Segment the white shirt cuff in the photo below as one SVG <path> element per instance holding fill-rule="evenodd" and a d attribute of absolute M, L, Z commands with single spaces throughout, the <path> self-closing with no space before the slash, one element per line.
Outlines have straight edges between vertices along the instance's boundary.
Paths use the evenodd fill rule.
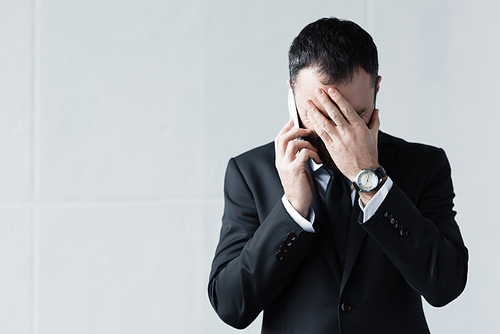
<path fill-rule="evenodd" d="M 393 181 L 388 177 L 383 185 L 368 203 L 365 207 L 360 197 L 358 201 L 360 207 L 363 212 L 363 224 L 367 221 L 373 216 L 387 196 L 393 185 Z"/>
<path fill-rule="evenodd" d="M 315 215 L 314 211 L 310 206 L 307 219 L 306 219 L 299 214 L 293 207 L 288 200 L 285 195 L 283 195 L 282 200 L 282 202 L 286 210 L 293 220 L 305 231 L 311 233 L 315 233 L 315 231 L 312 224 L 313 224 L 315 219 Z"/>

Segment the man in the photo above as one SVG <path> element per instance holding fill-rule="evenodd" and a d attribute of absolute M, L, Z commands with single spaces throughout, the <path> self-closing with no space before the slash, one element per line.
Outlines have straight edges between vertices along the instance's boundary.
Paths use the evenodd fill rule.
<path fill-rule="evenodd" d="M 353 22 L 331 18 L 319 20 L 306 26 L 293 42 L 289 51 L 290 85 L 293 90 L 301 127 L 295 129 L 291 120 L 280 131 L 274 142 L 247 152 L 229 161 L 225 179 L 225 207 L 220 238 L 210 274 L 209 294 L 212 305 L 223 321 L 237 328 L 245 328 L 264 310 L 262 333 L 429 333 L 422 307 L 421 295 L 433 306 L 444 306 L 461 294 L 466 284 L 468 253 L 454 219 L 453 202 L 454 196 L 449 164 L 443 150 L 429 146 L 409 143 L 379 131 L 379 111 L 374 107 L 379 85 L 377 50 L 369 34 Z"/>

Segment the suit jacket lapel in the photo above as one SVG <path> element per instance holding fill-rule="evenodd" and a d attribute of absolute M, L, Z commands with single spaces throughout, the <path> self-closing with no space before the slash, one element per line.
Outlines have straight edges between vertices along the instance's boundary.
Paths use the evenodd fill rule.
<path fill-rule="evenodd" d="M 329 265 L 340 284 L 341 280 L 342 274 L 335 249 L 333 243 L 331 232 L 328 222 L 323 200 L 319 194 L 312 170 L 311 171 L 310 163 L 306 163 L 306 168 L 313 180 L 313 199 L 311 205 L 316 215 L 314 225 L 316 233 L 318 233 L 317 240 L 322 251 Z"/>

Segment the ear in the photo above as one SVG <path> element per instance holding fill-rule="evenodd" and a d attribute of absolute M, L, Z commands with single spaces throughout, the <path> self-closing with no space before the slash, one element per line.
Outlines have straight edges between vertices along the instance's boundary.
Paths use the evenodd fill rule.
<path fill-rule="evenodd" d="M 380 77 L 379 75 L 378 78 L 376 88 L 376 93 L 378 93 L 380 88 L 380 83 L 382 79 L 381 75 Z"/>
<path fill-rule="evenodd" d="M 287 84 L 290 89 L 291 89 L 291 85 L 290 80 L 287 80 Z"/>

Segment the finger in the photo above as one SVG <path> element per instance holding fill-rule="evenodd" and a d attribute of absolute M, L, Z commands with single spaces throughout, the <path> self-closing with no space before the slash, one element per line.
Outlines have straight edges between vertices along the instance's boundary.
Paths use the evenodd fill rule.
<path fill-rule="evenodd" d="M 309 155 L 309 159 L 311 159 L 317 164 L 321 164 L 323 163 L 317 152 L 314 153 L 316 154 L 311 154 Z"/>
<path fill-rule="evenodd" d="M 289 143 L 293 141 L 302 137 L 306 137 L 310 135 L 311 131 L 312 130 L 299 128 L 300 129 L 293 129 L 288 132 L 281 135 L 278 139 L 278 144 L 277 142 L 279 152 L 283 155 L 285 152 Z"/>
<path fill-rule="evenodd" d="M 328 146 L 329 145 L 331 145 L 334 141 L 334 140 L 327 132 L 323 130 L 319 124 L 315 122 L 313 122 L 313 125 L 316 131 L 316 133 L 323 143 Z"/>
<path fill-rule="evenodd" d="M 311 130 L 302 128 L 297 128 L 299 129 L 293 129 L 286 133 L 282 135 L 281 135 L 280 139 L 281 141 L 285 141 L 287 142 L 292 140 L 297 139 L 301 137 L 306 137 L 310 135 L 311 134 Z"/>
<path fill-rule="evenodd" d="M 317 152 L 317 150 L 310 142 L 303 140 L 299 140 L 301 141 L 294 141 L 289 143 L 286 150 L 286 156 L 287 156 L 289 160 L 294 160 L 298 154 L 299 153 L 303 150 L 310 150 L 316 152 Z"/>
<path fill-rule="evenodd" d="M 293 119 L 291 118 L 282 128 L 275 138 L 275 149 L 278 153 L 278 151 L 280 147 L 279 143 L 280 141 L 280 137 L 285 133 L 289 131 L 293 126 Z"/>
<path fill-rule="evenodd" d="M 332 120 L 327 119 L 316 107 L 310 100 L 307 100 L 305 104 L 307 109 L 307 117 L 312 123 L 315 128 L 316 132 L 325 143 L 331 141 L 333 137 L 337 136 L 337 131 L 334 124 Z"/>
<path fill-rule="evenodd" d="M 277 138 L 281 136 L 283 134 L 291 130 L 293 126 L 293 119 L 291 118 L 282 128 L 276 137 Z"/>
<path fill-rule="evenodd" d="M 300 129 L 293 129 L 293 119 L 290 119 L 281 130 L 278 134 L 275 139 L 275 149 L 278 154 L 283 155 L 285 151 L 289 141 L 301 137 L 305 137 L 310 135 L 310 130 L 304 129 L 298 128 Z"/>
<path fill-rule="evenodd" d="M 310 159 L 311 159 L 317 163 L 317 164 L 321 164 L 323 162 L 322 161 L 317 152 L 313 151 L 309 149 L 303 149 L 298 153 L 294 163 L 298 163 L 301 164 Z"/>
<path fill-rule="evenodd" d="M 351 105 L 342 95 L 337 89 L 333 88 L 328 88 L 328 94 L 335 103 L 336 103 L 346 120 L 351 124 L 363 122 L 362 120 L 355 110 Z"/>
<path fill-rule="evenodd" d="M 326 94 L 324 90 L 320 88 L 319 88 L 315 90 L 315 95 L 320 103 L 321 103 L 329 116 L 334 122 L 337 125 L 344 125 L 342 124 L 347 122 L 343 114 L 329 96 L 330 95 Z"/>

